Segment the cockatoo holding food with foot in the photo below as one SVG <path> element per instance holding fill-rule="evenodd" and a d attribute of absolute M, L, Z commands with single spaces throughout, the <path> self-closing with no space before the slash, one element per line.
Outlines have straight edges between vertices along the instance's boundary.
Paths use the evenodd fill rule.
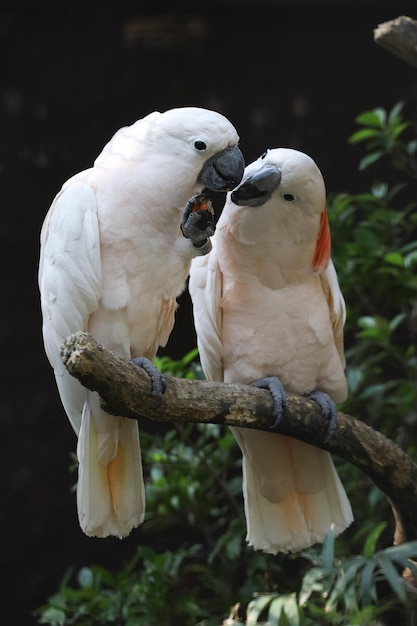
<path fill-rule="evenodd" d="M 145 503 L 138 421 L 106 414 L 100 407 L 97 394 L 89 391 L 66 371 L 59 352 L 64 338 L 80 330 L 88 332 L 99 342 L 129 359 L 134 359 L 151 374 L 154 395 L 162 395 L 163 389 L 160 378 L 151 363 L 159 347 L 165 345 L 173 328 L 177 297 L 184 289 L 192 257 L 208 253 L 214 225 L 207 210 L 192 211 L 187 201 L 205 188 L 215 191 L 227 191 L 235 187 L 243 176 L 244 160 L 238 145 L 239 138 L 233 125 L 220 113 L 196 107 L 186 107 L 150 114 L 130 126 L 120 129 L 104 148 L 92 167 L 75 175 L 66 182 L 53 201 L 42 227 L 39 278 L 45 350 L 54 371 L 61 400 L 78 438 L 77 454 L 79 463 L 77 494 L 78 515 L 81 528 L 89 536 L 126 536 L 144 520 Z"/>
<path fill-rule="evenodd" d="M 331 436 L 336 413 L 335 402 L 346 400 L 347 384 L 344 372 L 343 329 L 345 318 L 345 304 L 330 255 L 330 237 L 323 177 L 315 162 L 304 153 L 292 149 L 278 148 L 269 150 L 246 168 L 241 184 L 228 196 L 212 240 L 213 249 L 207 256 L 193 259 L 189 285 L 202 367 L 208 379 L 233 383 L 246 383 L 268 388 L 272 391 L 275 405 L 275 421 L 279 423 L 286 404 L 286 391 L 311 397 L 319 402 Z M 243 454 L 243 487 L 248 543 L 255 548 L 270 553 L 298 551 L 323 539 L 331 526 L 337 535 L 352 523 L 353 518 L 350 505 L 331 458 L 327 452 L 285 436 L 253 429 L 231 428 Z"/>

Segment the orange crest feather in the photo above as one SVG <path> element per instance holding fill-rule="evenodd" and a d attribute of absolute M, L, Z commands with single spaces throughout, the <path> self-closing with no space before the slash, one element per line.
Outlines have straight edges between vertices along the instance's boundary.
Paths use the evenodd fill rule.
<path fill-rule="evenodd" d="M 313 267 L 314 271 L 321 271 L 325 269 L 329 263 L 331 252 L 331 238 L 326 205 L 320 216 L 320 223 L 315 252 L 313 259 Z"/>

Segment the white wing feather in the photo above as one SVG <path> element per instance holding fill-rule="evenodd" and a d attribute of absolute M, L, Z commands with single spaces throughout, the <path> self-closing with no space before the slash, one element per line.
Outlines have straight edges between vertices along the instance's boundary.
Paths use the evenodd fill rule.
<path fill-rule="evenodd" d="M 61 359 L 60 348 L 64 338 L 79 330 L 86 330 L 88 317 L 97 308 L 101 293 L 101 271 L 99 233 L 96 199 L 93 190 L 88 185 L 81 183 L 74 183 L 66 187 L 56 196 L 45 220 L 41 234 L 41 255 L 39 269 L 39 284 L 43 317 L 43 334 L 46 353 L 53 368 L 62 402 L 77 435 L 80 429 L 83 406 L 86 399 L 86 390 L 68 373 Z"/>
<path fill-rule="evenodd" d="M 208 380 L 223 381 L 222 350 L 222 316 L 221 312 L 222 280 L 222 274 L 219 266 L 215 238 L 212 238 L 213 249 L 207 256 L 193 258 L 191 265 L 189 284 L 189 290 L 193 303 L 193 313 L 200 359 L 203 371 Z"/>
<path fill-rule="evenodd" d="M 328 301 L 330 313 L 330 317 L 333 327 L 334 338 L 336 347 L 338 351 L 344 369 L 345 363 L 343 335 L 343 331 L 346 318 L 346 307 L 344 298 L 340 288 L 336 271 L 332 260 L 330 260 L 326 270 L 321 273 L 321 278 L 323 289 Z"/>

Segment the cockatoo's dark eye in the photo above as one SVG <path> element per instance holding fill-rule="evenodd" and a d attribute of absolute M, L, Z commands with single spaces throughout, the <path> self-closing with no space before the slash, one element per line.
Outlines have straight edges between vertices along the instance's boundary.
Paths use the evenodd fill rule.
<path fill-rule="evenodd" d="M 284 194 L 283 196 L 284 200 L 288 201 L 289 202 L 293 202 L 295 200 L 295 196 L 292 194 Z"/>
<path fill-rule="evenodd" d="M 263 159 L 267 156 L 267 151 L 265 151 L 261 156 L 260 158 Z"/>
<path fill-rule="evenodd" d="M 204 141 L 200 140 L 196 140 L 195 142 L 194 140 L 194 148 L 199 151 L 204 151 L 207 149 L 207 145 Z"/>

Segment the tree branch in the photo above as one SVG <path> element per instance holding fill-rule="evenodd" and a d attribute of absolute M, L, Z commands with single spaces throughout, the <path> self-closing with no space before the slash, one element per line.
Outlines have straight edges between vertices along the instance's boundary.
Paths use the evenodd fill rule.
<path fill-rule="evenodd" d="M 405 16 L 401 16 L 393 20 L 378 25 L 374 32 L 374 41 L 379 45 L 414 67 L 417 67 L 417 21 Z"/>
<path fill-rule="evenodd" d="M 86 333 L 78 332 L 66 339 L 60 353 L 67 370 L 88 389 L 98 392 L 101 397 L 103 409 L 109 413 L 140 420 L 144 416 L 151 419 L 164 422 L 183 422 L 210 423 L 259 429 L 268 431 L 271 423 L 272 400 L 269 391 L 241 384 L 231 384 L 166 377 L 167 387 L 160 405 L 150 393 L 150 379 L 143 369 L 136 366 L 116 353 L 108 350 Z M 278 428 L 279 433 L 298 439 L 328 451 L 355 465 L 368 476 L 387 497 L 392 507 L 396 525 L 394 543 L 417 539 L 417 466 L 408 455 L 389 439 L 357 419 L 340 412 L 337 415 L 337 428 L 330 442 L 325 443 L 326 425 L 316 402 L 289 393 L 289 407 Z"/>

